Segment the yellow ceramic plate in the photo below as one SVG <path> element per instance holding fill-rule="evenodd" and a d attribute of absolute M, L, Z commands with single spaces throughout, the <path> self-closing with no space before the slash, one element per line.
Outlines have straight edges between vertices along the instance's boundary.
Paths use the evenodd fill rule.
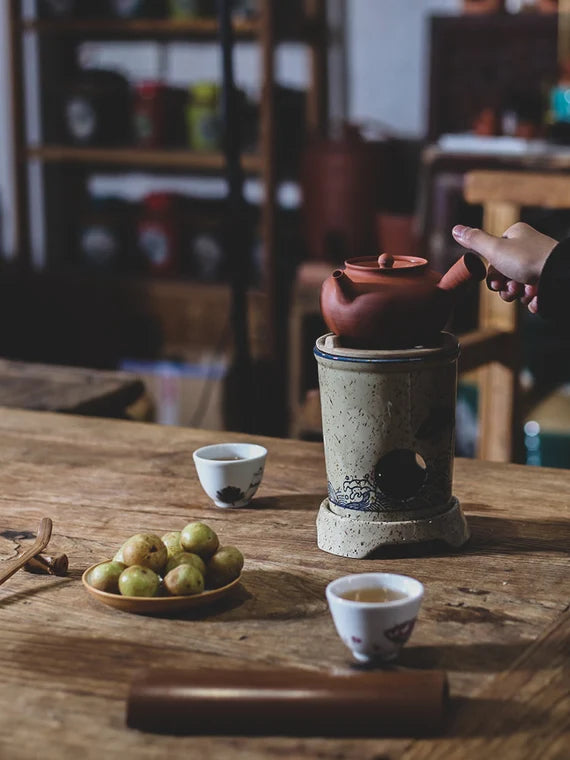
<path fill-rule="evenodd" d="M 136 597 L 110 593 L 99 590 L 90 585 L 87 579 L 90 572 L 102 562 L 91 566 L 82 574 L 82 582 L 87 591 L 97 600 L 107 605 L 126 612 L 142 614 L 163 614 L 167 615 L 171 613 L 188 610 L 210 604 L 223 597 L 239 583 L 241 576 L 225 586 L 212 590 L 208 590 L 196 595 L 184 596 Z"/>

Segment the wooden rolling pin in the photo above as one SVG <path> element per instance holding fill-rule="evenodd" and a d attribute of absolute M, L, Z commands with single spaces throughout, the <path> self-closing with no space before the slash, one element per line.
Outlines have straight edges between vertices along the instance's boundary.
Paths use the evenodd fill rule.
<path fill-rule="evenodd" d="M 438 671 L 363 671 L 337 675 L 305 670 L 251 671 L 150 669 L 142 673 L 132 682 L 127 705 L 127 726 L 145 731 L 174 734 L 202 734 L 321 736 L 402 736 L 416 737 L 437 733 L 442 725 L 448 698 L 448 685 L 445 673 Z"/>

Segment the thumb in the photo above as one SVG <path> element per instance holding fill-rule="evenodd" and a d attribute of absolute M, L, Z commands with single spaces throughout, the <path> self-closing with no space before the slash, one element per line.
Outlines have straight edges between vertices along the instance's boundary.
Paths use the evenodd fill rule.
<path fill-rule="evenodd" d="M 497 247 L 498 238 L 483 231 L 483 230 L 460 225 L 456 225 L 452 230 L 452 234 L 455 240 L 462 246 L 473 250 L 488 259 L 492 259 Z"/>

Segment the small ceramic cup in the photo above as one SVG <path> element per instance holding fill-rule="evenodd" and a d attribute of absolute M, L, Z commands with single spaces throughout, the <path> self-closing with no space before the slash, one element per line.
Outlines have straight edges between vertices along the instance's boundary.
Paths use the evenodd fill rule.
<path fill-rule="evenodd" d="M 388 573 L 365 573 L 345 576 L 330 583 L 326 589 L 326 596 L 337 632 L 357 661 L 364 662 L 394 660 L 411 634 L 422 602 L 424 587 L 418 580 L 407 576 Z M 401 597 L 388 601 L 357 601 L 344 597 L 356 594 L 356 590 L 366 589 L 367 593 L 358 595 L 366 597 L 370 595 L 369 589 L 381 589 L 387 589 L 389 596 L 397 595 Z"/>
<path fill-rule="evenodd" d="M 250 502 L 262 480 L 267 451 L 263 446 L 249 443 L 224 443 L 202 447 L 193 452 L 193 458 L 200 482 L 204 490 L 219 508 L 244 507 Z"/>

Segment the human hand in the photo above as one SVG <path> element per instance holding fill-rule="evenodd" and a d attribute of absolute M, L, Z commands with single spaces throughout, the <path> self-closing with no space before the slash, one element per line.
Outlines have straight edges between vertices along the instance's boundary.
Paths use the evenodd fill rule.
<path fill-rule="evenodd" d="M 487 284 L 490 289 L 499 292 L 502 299 L 509 302 L 519 299 L 532 313 L 536 313 L 538 307 L 537 296 L 537 284 L 547 258 L 557 244 L 556 240 L 539 232 L 525 223 L 518 222 L 508 228 L 500 239 L 481 230 L 458 225 L 453 228 L 452 233 L 455 240 L 464 247 L 469 248 L 485 257 L 489 262 Z"/>

